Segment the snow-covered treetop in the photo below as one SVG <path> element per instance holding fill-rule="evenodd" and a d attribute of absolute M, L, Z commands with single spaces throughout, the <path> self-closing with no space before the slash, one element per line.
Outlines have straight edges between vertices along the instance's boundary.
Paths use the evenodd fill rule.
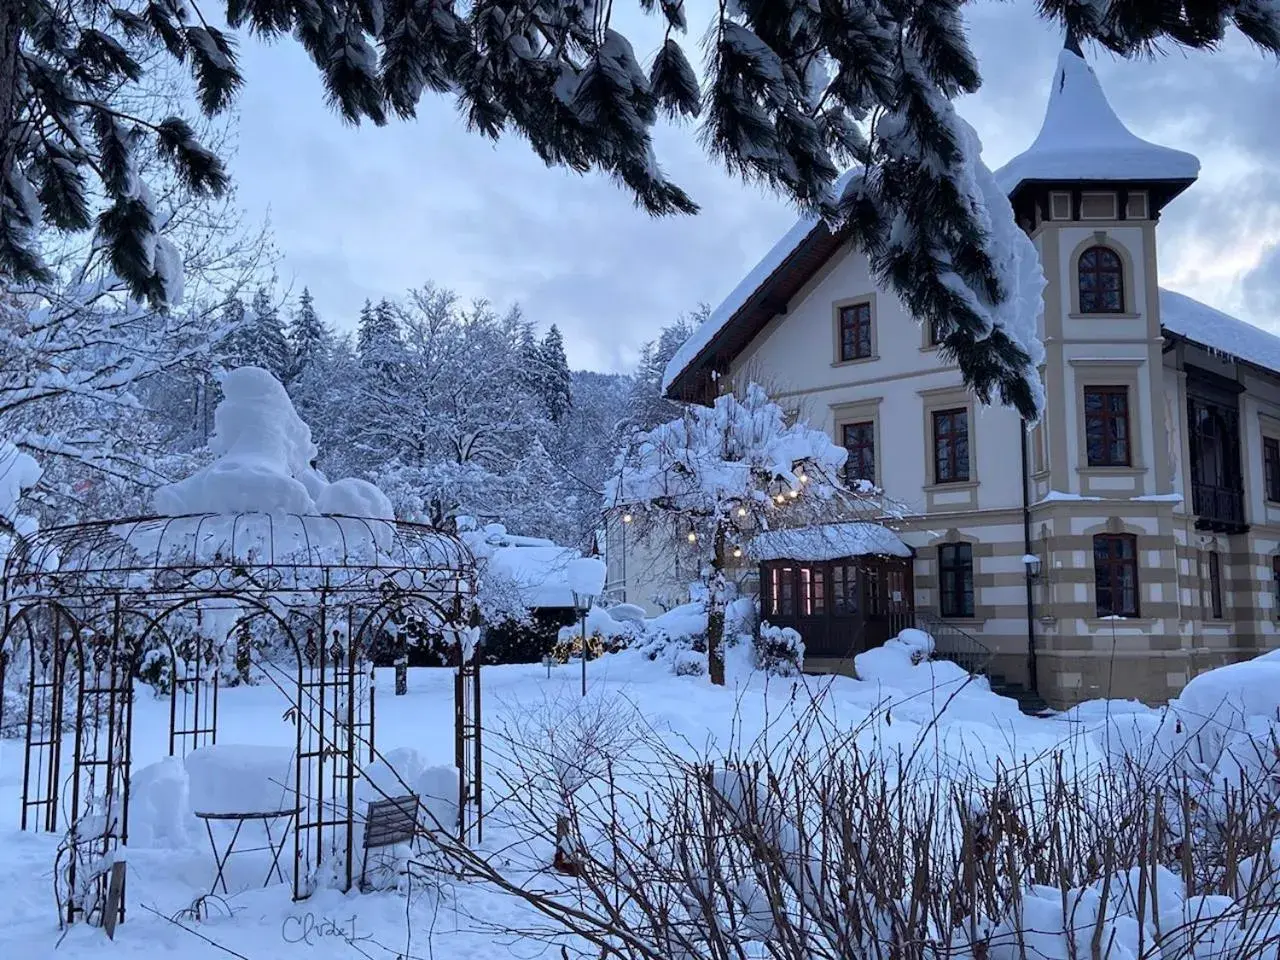
<path fill-rule="evenodd" d="M 741 399 L 730 394 L 717 399 L 713 407 L 691 406 L 682 417 L 645 433 L 619 461 L 617 471 L 606 491 L 606 502 L 616 507 L 652 504 L 664 509 L 717 516 L 733 506 L 748 508 L 766 505 L 776 496 L 803 489 L 808 496 L 831 497 L 839 486 L 839 478 L 848 454 L 825 434 L 803 423 L 787 424 L 782 409 L 770 401 L 763 388 L 751 383 Z"/>
<path fill-rule="evenodd" d="M 1145 141 L 1133 134 L 1115 114 L 1091 66 L 1077 53 L 1065 48 L 1060 54 L 1042 128 L 1032 145 L 994 174 L 1005 193 L 1012 193 L 1024 181 L 1069 181 L 1196 180 L 1200 161 L 1193 155 Z"/>

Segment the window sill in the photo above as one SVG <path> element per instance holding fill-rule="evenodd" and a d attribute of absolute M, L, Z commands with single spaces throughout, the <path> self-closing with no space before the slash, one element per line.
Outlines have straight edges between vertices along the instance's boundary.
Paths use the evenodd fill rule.
<path fill-rule="evenodd" d="M 1085 623 L 1090 630 L 1099 631 L 1105 631 L 1113 626 L 1117 629 L 1130 629 L 1134 628 L 1145 629 L 1154 627 L 1156 621 L 1152 618 L 1148 618 L 1140 617 L 1104 618 L 1088 618 Z"/>
<path fill-rule="evenodd" d="M 967 481 L 942 482 L 924 485 L 923 490 L 927 492 L 965 491 L 976 489 L 979 485 L 979 481 L 971 479 Z"/>
<path fill-rule="evenodd" d="M 1138 464 L 1129 466 L 1117 465 L 1079 466 L 1076 471 L 1082 475 L 1111 476 L 1135 476 L 1147 473 L 1149 468 Z"/>
<path fill-rule="evenodd" d="M 877 353 L 867 357 L 863 357 L 847 360 L 836 360 L 831 363 L 832 368 L 843 367 L 873 362 L 881 359 Z"/>
<path fill-rule="evenodd" d="M 1143 319 L 1143 314 L 1127 312 L 1117 313 L 1090 313 L 1072 312 L 1068 314 L 1068 319 L 1078 320 L 1085 319 L 1120 320 L 1126 320 Z"/>

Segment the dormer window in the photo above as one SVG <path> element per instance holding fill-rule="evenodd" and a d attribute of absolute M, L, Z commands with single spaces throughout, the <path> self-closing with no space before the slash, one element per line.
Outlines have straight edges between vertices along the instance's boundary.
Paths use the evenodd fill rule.
<path fill-rule="evenodd" d="M 1124 281 L 1122 261 L 1116 251 L 1101 245 L 1088 248 L 1081 254 L 1078 265 L 1079 310 L 1085 314 L 1101 314 L 1124 313 Z"/>

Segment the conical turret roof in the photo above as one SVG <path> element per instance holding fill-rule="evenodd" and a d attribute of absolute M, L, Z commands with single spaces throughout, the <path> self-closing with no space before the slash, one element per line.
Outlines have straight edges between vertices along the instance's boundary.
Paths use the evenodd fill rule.
<path fill-rule="evenodd" d="M 1120 120 L 1109 103 L 1094 71 L 1078 52 L 1078 46 L 1068 41 L 1068 47 L 1060 53 L 1042 128 L 1031 146 L 995 173 L 998 182 L 1007 193 L 1013 193 L 1021 184 L 1032 181 L 1067 182 L 1073 181 L 1170 182 L 1186 185 L 1198 178 L 1199 159 L 1188 153 L 1154 144 L 1137 137 Z"/>

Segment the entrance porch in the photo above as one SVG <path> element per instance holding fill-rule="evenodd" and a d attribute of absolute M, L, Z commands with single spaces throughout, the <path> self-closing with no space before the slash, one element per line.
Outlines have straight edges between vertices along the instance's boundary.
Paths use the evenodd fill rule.
<path fill-rule="evenodd" d="M 854 655 L 882 644 L 915 622 L 912 551 L 888 528 L 873 523 L 847 523 L 765 533 L 752 543 L 752 554 L 760 563 L 760 606 L 762 619 L 773 625 L 794 628 L 803 638 L 808 666 L 821 670 L 849 669 Z"/>

